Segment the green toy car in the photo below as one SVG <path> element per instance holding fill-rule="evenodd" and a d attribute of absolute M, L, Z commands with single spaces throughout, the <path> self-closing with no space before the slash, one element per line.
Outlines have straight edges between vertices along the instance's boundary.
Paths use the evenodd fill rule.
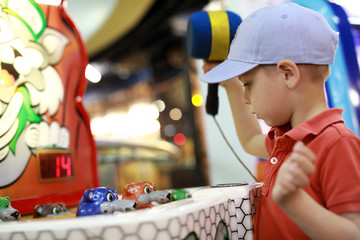
<path fill-rule="evenodd" d="M 11 205 L 11 201 L 9 197 L 0 197 L 0 221 L 16 221 L 20 219 L 21 217 L 21 215 L 18 210 L 14 209 Z"/>
<path fill-rule="evenodd" d="M 172 197 L 172 201 L 183 200 L 181 199 L 191 198 L 191 196 L 190 192 L 184 189 L 174 189 L 176 190 L 172 190 L 171 193 Z"/>

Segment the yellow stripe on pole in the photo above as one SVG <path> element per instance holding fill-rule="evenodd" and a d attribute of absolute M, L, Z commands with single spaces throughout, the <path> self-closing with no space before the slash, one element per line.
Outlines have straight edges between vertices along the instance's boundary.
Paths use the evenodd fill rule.
<path fill-rule="evenodd" d="M 208 11 L 211 26 L 212 36 L 211 48 L 210 55 L 208 60 L 212 61 L 216 61 L 225 60 L 228 54 L 230 43 L 230 30 L 228 17 L 226 11 Z"/>

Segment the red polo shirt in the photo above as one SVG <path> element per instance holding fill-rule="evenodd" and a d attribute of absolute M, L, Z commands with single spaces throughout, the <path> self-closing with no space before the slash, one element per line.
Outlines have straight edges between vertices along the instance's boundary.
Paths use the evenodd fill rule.
<path fill-rule="evenodd" d="M 309 239 L 305 234 L 276 204 L 272 199 L 271 193 L 279 167 L 288 157 L 292 151 L 293 145 L 298 141 L 302 141 L 315 153 L 317 157 L 315 165 L 317 171 L 310 177 L 310 185 L 303 189 L 316 201 L 321 205 L 333 212 L 338 214 L 348 212 L 360 211 L 360 139 L 351 131 L 345 126 L 342 117 L 342 109 L 330 109 L 321 113 L 292 129 L 290 125 L 272 128 L 269 132 L 266 141 L 266 146 L 270 156 L 264 175 L 264 181 L 260 198 L 258 203 L 255 222 L 255 239 L 268 240 L 274 239 L 278 240 L 283 239 Z M 306 206 L 303 206 L 303 211 L 307 211 Z"/>

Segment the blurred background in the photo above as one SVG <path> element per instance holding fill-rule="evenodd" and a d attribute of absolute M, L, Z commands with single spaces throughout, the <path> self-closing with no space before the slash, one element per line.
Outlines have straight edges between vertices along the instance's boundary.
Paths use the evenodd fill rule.
<path fill-rule="evenodd" d="M 199 81 L 202 62 L 187 56 L 185 41 L 186 37 L 187 23 L 190 15 L 201 10 L 230 10 L 238 14 L 243 18 L 260 7 L 286 2 L 282 0 L 122 0 L 67 0 L 67 10 L 82 35 L 88 53 L 89 61 L 86 76 L 89 81 L 84 100 L 84 104 L 91 119 L 91 129 L 97 143 L 100 185 L 115 188 L 120 191 L 125 184 L 140 180 L 149 180 L 154 182 L 158 189 L 187 187 L 230 183 L 251 182 L 255 181 L 241 165 L 223 138 L 212 117 L 204 112 L 207 85 Z M 246 154 L 242 149 L 237 139 L 229 106 L 224 89 L 219 89 L 220 107 L 216 119 L 232 147 L 250 170 L 261 180 L 262 161 Z M 342 5 L 348 17 L 356 50 L 360 47 L 360 5 L 358 0 L 332 1 Z M 358 100 L 358 94 L 354 94 L 354 105 Z"/>

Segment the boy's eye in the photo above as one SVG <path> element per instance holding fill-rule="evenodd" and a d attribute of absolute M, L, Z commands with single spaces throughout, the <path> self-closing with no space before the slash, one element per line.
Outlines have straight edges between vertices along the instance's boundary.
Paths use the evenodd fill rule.
<path fill-rule="evenodd" d="M 250 83 L 248 81 L 247 83 L 243 83 L 243 87 L 249 87 L 250 85 Z"/>

